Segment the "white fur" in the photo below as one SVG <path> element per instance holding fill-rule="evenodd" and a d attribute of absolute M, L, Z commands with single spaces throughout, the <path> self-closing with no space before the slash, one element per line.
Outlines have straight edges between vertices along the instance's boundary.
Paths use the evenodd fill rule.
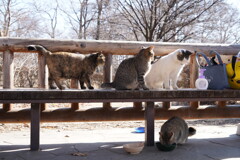
<path fill-rule="evenodd" d="M 184 66 L 190 61 L 184 58 L 183 61 L 178 60 L 177 58 L 177 54 L 180 52 L 182 52 L 183 51 L 179 49 L 167 55 L 160 58 L 157 62 L 152 65 L 150 72 L 146 75 L 145 80 L 145 82 L 148 88 L 151 89 L 159 89 L 163 88 L 163 83 L 166 89 L 170 89 L 170 87 L 171 85 L 173 89 L 178 89 L 177 82 L 179 76 Z"/>

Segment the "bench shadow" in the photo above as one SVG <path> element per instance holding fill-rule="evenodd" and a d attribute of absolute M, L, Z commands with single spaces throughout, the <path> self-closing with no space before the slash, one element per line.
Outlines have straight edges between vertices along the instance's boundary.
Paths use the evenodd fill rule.
<path fill-rule="evenodd" d="M 168 152 L 159 151 L 156 146 L 150 147 L 145 147 L 141 153 L 136 155 L 132 155 L 128 153 L 123 149 L 122 145 L 130 142 L 107 142 L 85 143 L 77 143 L 55 144 L 42 144 L 40 151 L 29 151 L 29 145 L 0 145 L 0 160 L 15 160 L 13 159 L 36 160 L 46 159 L 61 160 L 63 159 L 68 160 L 82 159 L 93 160 L 105 160 L 112 159 L 110 160 L 129 159 L 133 160 L 150 159 L 166 160 L 168 159 L 175 160 L 173 159 L 179 160 L 183 159 L 186 160 L 190 160 L 194 158 L 196 160 L 221 159 L 240 158 L 240 136 L 234 135 L 230 135 L 232 136 L 221 138 L 216 138 L 196 139 L 192 138 L 187 141 L 189 142 L 183 145 L 178 145 L 174 151 Z"/>

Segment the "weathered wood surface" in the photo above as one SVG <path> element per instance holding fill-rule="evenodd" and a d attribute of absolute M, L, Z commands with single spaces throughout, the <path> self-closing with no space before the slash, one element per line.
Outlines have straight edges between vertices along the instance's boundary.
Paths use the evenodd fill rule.
<path fill-rule="evenodd" d="M 2 68 L 3 74 L 3 88 L 14 88 L 14 54 L 13 52 L 9 50 L 5 50 L 3 53 L 3 64 Z M 10 111 L 12 109 L 12 105 L 10 104 L 3 104 L 3 109 L 6 111 Z"/>
<path fill-rule="evenodd" d="M 128 107 L 113 109 L 107 110 L 103 108 L 98 108 L 94 107 L 86 110 L 80 110 L 74 111 L 70 108 L 63 109 L 63 108 L 51 110 L 46 110 L 41 113 L 41 122 L 84 122 L 101 121 L 99 122 L 106 121 L 131 121 L 144 120 L 144 114 L 145 110 L 137 110 L 130 106 Z M 166 120 L 173 116 L 177 116 L 181 117 L 185 119 L 211 119 L 234 118 L 240 118 L 240 106 L 232 106 L 220 107 L 214 106 L 208 107 L 204 109 L 193 109 L 192 107 L 188 107 L 184 106 L 186 107 L 181 107 L 176 109 L 172 108 L 168 109 L 160 108 L 155 108 L 155 120 Z M 24 109 L 17 111 L 5 112 L 0 110 L 0 123 L 26 123 L 30 122 L 30 109 Z"/>
<path fill-rule="evenodd" d="M 200 90 L 192 89 L 170 90 L 147 90 L 149 91 L 144 90 L 140 91 L 136 90 L 90 90 L 80 90 L 74 89 L 61 91 L 61 90 L 36 89 L 35 89 L 2 89 L 0 92 L 0 103 L 58 103 L 91 102 L 152 102 L 157 102 L 180 101 L 215 101 L 240 100 L 240 90 Z"/>
<path fill-rule="evenodd" d="M 32 44 L 39 44 L 44 46 L 51 51 L 56 51 L 79 52 L 84 54 L 96 52 L 98 51 L 102 51 L 107 54 L 120 55 L 130 55 L 138 53 L 140 49 L 144 46 L 151 46 L 151 45 L 155 46 L 154 50 L 157 55 L 164 55 L 169 53 L 177 49 L 182 48 L 187 49 L 191 51 L 196 51 L 208 53 L 209 51 L 214 50 L 221 54 L 228 55 L 233 55 L 237 54 L 240 50 L 240 45 L 224 44 L 215 44 L 193 43 L 179 43 L 157 42 L 151 42 L 129 41 L 124 41 L 90 40 L 65 40 L 43 39 L 30 39 L 12 38 L 8 38 L 4 37 L 0 39 L 0 51 L 4 51 L 8 49 L 14 52 L 28 52 L 25 46 Z"/>

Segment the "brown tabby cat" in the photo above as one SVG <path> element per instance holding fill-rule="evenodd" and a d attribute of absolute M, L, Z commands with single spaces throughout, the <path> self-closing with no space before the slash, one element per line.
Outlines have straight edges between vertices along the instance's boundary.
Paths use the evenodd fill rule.
<path fill-rule="evenodd" d="M 151 61 L 154 57 L 153 46 L 150 47 L 141 49 L 139 53 L 134 56 L 134 57 L 123 60 L 120 64 L 118 68 L 113 82 L 111 83 L 104 83 L 100 86 L 103 88 L 114 88 L 118 90 L 130 90 L 141 89 L 148 90 L 148 89 L 145 84 L 144 77 L 148 72 L 150 69 L 151 65 Z"/>
<path fill-rule="evenodd" d="M 38 51 L 44 55 L 46 59 L 46 63 L 48 67 L 49 71 L 49 87 L 52 89 L 56 89 L 56 87 L 53 82 L 55 82 L 58 88 L 62 90 L 66 88 L 66 87 L 63 82 L 64 79 L 74 79 L 79 80 L 81 88 L 82 89 L 87 89 L 84 85 L 85 82 L 90 90 L 95 88 L 91 85 L 90 78 L 90 77 L 99 65 L 103 65 L 105 61 L 105 56 L 101 53 L 91 54 L 87 56 L 79 54 L 77 54 L 66 52 L 55 52 L 53 53 L 49 51 L 42 46 L 38 45 L 29 45 L 27 48 L 32 51 Z"/>
<path fill-rule="evenodd" d="M 186 122 L 181 118 L 177 117 L 173 117 L 166 121 L 161 128 L 161 129 L 160 133 L 159 131 L 160 137 L 159 139 L 161 144 L 167 146 L 171 145 L 175 143 L 176 144 L 183 144 L 187 142 L 188 137 L 193 135 L 197 132 L 196 131 L 194 128 L 190 127 L 188 129 L 188 126 Z"/>

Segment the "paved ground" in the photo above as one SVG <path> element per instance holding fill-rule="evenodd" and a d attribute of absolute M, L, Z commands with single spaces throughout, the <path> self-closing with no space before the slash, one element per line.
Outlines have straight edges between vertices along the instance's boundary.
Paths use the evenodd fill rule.
<path fill-rule="evenodd" d="M 41 151 L 29 151 L 30 134 L 29 133 L 29 124 L 0 124 L 0 160 L 81 160 L 240 160 L 240 136 L 236 136 L 237 125 L 240 121 L 240 119 L 233 122 L 218 122 L 214 121 L 208 122 L 190 122 L 190 126 L 194 126 L 197 130 L 197 134 L 189 139 L 188 143 L 181 146 L 179 145 L 175 150 L 168 152 L 158 151 L 156 147 L 145 147 L 141 153 L 137 155 L 131 155 L 125 152 L 122 147 L 123 144 L 131 142 L 139 142 L 144 141 L 144 134 L 138 133 L 133 133 L 135 127 L 143 126 L 144 122 L 122 122 L 96 123 L 83 123 L 49 124 L 49 123 L 41 125 Z M 162 121 L 156 122 L 155 137 L 155 141 L 158 141 L 158 134 Z"/>

